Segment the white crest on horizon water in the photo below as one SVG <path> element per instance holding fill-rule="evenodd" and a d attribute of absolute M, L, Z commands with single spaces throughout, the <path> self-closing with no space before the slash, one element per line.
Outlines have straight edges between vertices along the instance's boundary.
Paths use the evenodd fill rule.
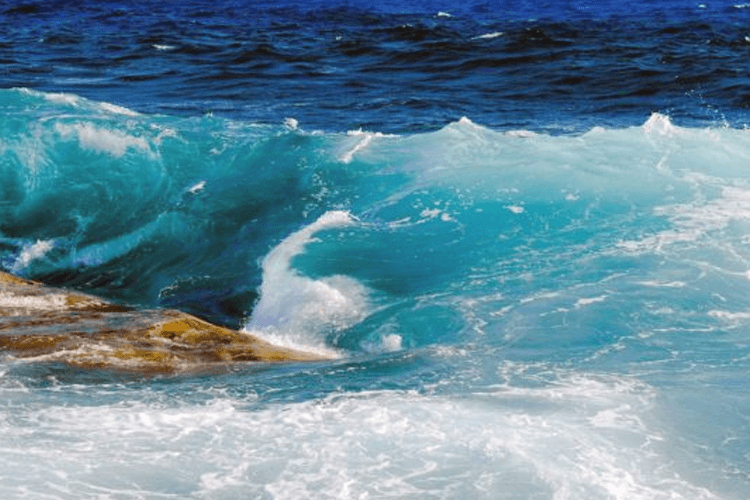
<path fill-rule="evenodd" d="M 482 127 L 476 124 L 466 116 L 462 116 L 456 123 L 459 125 L 463 126 L 472 127 L 478 127 Z"/>
<path fill-rule="evenodd" d="M 657 113 L 652 113 L 648 120 L 641 126 L 646 133 L 657 133 L 661 135 L 669 135 L 674 133 L 676 129 L 668 116 Z"/>
<path fill-rule="evenodd" d="M 313 223 L 291 234 L 270 251 L 262 261 L 262 283 L 260 287 L 260 299 L 244 329 L 277 344 L 309 350 L 314 349 L 323 354 L 337 356 L 338 354 L 325 346 L 323 336 L 328 331 L 346 328 L 361 320 L 368 312 L 368 291 L 366 287 L 354 279 L 343 275 L 337 275 L 314 279 L 302 275 L 291 266 L 293 258 L 303 253 L 307 245 L 315 241 L 314 234 L 323 230 L 354 225 L 357 221 L 350 213 L 343 211 L 328 211 Z"/>
<path fill-rule="evenodd" d="M 294 118 L 289 117 L 284 120 L 284 126 L 288 129 L 293 131 L 298 129 L 299 125 L 299 121 Z"/>
<path fill-rule="evenodd" d="M 38 91 L 26 88 L 20 88 L 17 90 L 26 95 L 44 99 L 49 102 L 76 107 L 88 107 L 93 110 L 102 111 L 112 114 L 117 114 L 134 117 L 140 115 L 140 113 L 118 105 L 106 102 L 102 102 L 90 101 L 87 99 L 71 93 L 59 93 Z"/>
<path fill-rule="evenodd" d="M 537 133 L 525 129 L 509 130 L 498 132 L 492 129 L 476 123 L 464 115 L 458 120 L 447 125 L 442 130 L 455 132 L 468 133 L 477 136 L 485 135 L 492 137 L 493 135 L 527 139 L 530 138 L 537 137 Z"/>
<path fill-rule="evenodd" d="M 500 37 L 504 35 L 504 33 L 502 32 L 491 32 L 493 33 L 488 33 L 481 35 L 476 36 L 472 38 L 473 40 L 486 39 L 492 39 Z"/>
<path fill-rule="evenodd" d="M 121 106 L 105 102 L 99 102 L 99 107 L 103 110 L 115 114 L 119 114 L 132 117 L 140 116 L 140 113 Z"/>
<path fill-rule="evenodd" d="M 38 91 L 26 88 L 20 88 L 19 91 L 24 94 L 35 97 L 40 97 L 50 102 L 74 106 L 78 106 L 82 98 L 74 94 L 66 93 L 55 93 Z"/>

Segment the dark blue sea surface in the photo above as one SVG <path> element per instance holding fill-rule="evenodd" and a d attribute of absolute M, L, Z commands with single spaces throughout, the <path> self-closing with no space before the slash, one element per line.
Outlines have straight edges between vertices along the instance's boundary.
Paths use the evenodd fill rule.
<path fill-rule="evenodd" d="M 98 101 L 113 102 L 141 112 L 193 116 L 207 113 L 256 122 L 275 123 L 290 115 L 310 129 L 337 131 L 363 128 L 385 132 L 419 132 L 437 129 L 465 115 L 491 128 L 527 128 L 555 132 L 582 132 L 593 126 L 632 126 L 644 122 L 652 112 L 661 112 L 690 125 L 725 122 L 744 127 L 750 92 L 747 69 L 750 8 L 740 2 L 593 2 L 589 1 L 513 2 L 344 2 L 245 2 L 218 0 L 214 2 L 5 2 L 0 11 L 0 88 L 24 87 L 56 92 L 69 92 Z"/>
<path fill-rule="evenodd" d="M 224 369 L 157 376 L 72 368 L 51 355 L 29 360 L 0 353 L 0 494 L 3 498 L 222 499 L 382 498 L 593 499 L 745 499 L 750 488 L 750 123 L 750 5 L 737 2 L 396 2 L 219 2 L 0 2 L 0 270 L 140 308 L 175 308 L 283 345 L 326 354 L 330 361 L 280 365 L 248 363 Z M 0 311 L 22 308 L 0 288 Z"/>

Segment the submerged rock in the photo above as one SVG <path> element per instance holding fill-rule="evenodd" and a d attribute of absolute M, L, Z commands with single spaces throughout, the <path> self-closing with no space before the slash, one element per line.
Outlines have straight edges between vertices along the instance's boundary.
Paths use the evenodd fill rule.
<path fill-rule="evenodd" d="M 241 362 L 278 362 L 311 361 L 326 359 L 320 355 L 273 345 L 249 334 L 217 326 L 188 314 L 171 310 L 139 310 L 111 303 L 89 295 L 57 289 L 11 275 L 0 271 L 0 349 L 20 358 L 63 362 L 78 368 L 105 368 L 149 373 L 188 371 Z"/>

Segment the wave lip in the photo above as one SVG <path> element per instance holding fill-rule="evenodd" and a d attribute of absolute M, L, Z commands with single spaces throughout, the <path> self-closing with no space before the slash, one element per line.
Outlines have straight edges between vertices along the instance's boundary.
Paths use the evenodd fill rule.
<path fill-rule="evenodd" d="M 364 318 L 368 310 L 368 292 L 366 287 L 354 279 L 347 276 L 337 275 L 314 279 L 302 275 L 292 267 L 292 260 L 304 252 L 306 246 L 315 241 L 314 234 L 324 230 L 356 225 L 356 220 L 350 213 L 343 211 L 329 211 L 309 225 L 290 235 L 275 247 L 262 261 L 262 283 L 260 289 L 260 298 L 245 329 L 274 343 L 295 347 L 313 348 L 327 355 L 337 354 L 325 345 L 321 337 L 329 329 L 339 330 L 349 327 Z"/>
<path fill-rule="evenodd" d="M 64 138 L 76 137 L 79 145 L 82 149 L 109 154 L 117 158 L 121 158 L 131 148 L 154 154 L 145 138 L 132 136 L 117 130 L 109 130 L 95 127 L 92 123 L 78 123 L 70 125 L 61 123 L 56 123 L 55 130 Z"/>

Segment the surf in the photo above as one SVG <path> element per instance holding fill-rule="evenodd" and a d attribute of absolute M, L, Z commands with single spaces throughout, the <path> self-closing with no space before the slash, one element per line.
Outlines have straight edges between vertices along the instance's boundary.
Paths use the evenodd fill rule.
<path fill-rule="evenodd" d="M 154 495 L 179 487 L 190 493 L 229 497 L 238 491 L 314 497 L 343 495 L 434 496 L 445 490 L 494 499 L 500 490 L 514 496 L 621 498 L 740 498 L 745 481 L 726 472 L 745 468 L 741 417 L 747 406 L 742 382 L 750 354 L 747 350 L 750 194 L 746 165 L 750 152 L 749 131 L 725 126 L 691 127 L 656 112 L 636 126 L 596 127 L 570 134 L 488 127 L 470 117 L 456 119 L 433 131 L 395 134 L 372 130 L 319 131 L 285 117 L 270 125 L 210 116 L 188 117 L 133 113 L 71 95 L 53 95 L 16 89 L 1 91 L 0 142 L 0 266 L 24 279 L 46 283 L 38 295 L 5 290 L 0 296 L 6 326 L 2 338 L 15 347 L 0 358 L 0 389 L 9 408 L 47 431 L 95 450 L 98 463 L 112 464 L 115 459 L 85 422 L 92 410 L 126 451 L 122 477 L 143 486 L 142 456 L 163 457 L 161 480 L 146 485 Z M 96 340 L 48 319 L 55 310 L 77 315 L 79 325 L 102 322 L 102 311 L 70 311 L 66 297 L 79 294 L 96 303 L 145 311 L 154 325 Z M 185 356 L 189 338 L 208 341 L 215 356 L 209 370 L 164 369 L 146 380 L 134 366 L 167 367 L 172 343 Z M 19 356 L 23 330 L 41 317 L 49 329 L 68 331 L 66 349 L 90 363 L 68 363 L 40 337 L 27 338 L 34 356 Z M 5 419 L 5 433 L 21 436 L 6 459 L 22 478 L 3 487 L 17 493 L 25 478 L 10 457 L 20 449 L 41 453 L 39 437 L 19 422 Z M 253 359 L 240 339 L 255 338 L 271 351 L 302 352 L 315 358 L 276 365 Z M 99 483 L 79 467 L 82 457 L 61 441 L 51 441 L 67 474 L 94 491 Z M 189 479 L 179 480 L 184 463 L 152 447 L 160 438 L 204 456 Z M 93 363 L 95 359 L 118 359 L 120 367 Z M 47 472 L 60 465 L 48 458 L 39 462 Z M 327 483 L 332 466 L 342 475 Z M 208 414 L 207 424 L 191 418 Z"/>

